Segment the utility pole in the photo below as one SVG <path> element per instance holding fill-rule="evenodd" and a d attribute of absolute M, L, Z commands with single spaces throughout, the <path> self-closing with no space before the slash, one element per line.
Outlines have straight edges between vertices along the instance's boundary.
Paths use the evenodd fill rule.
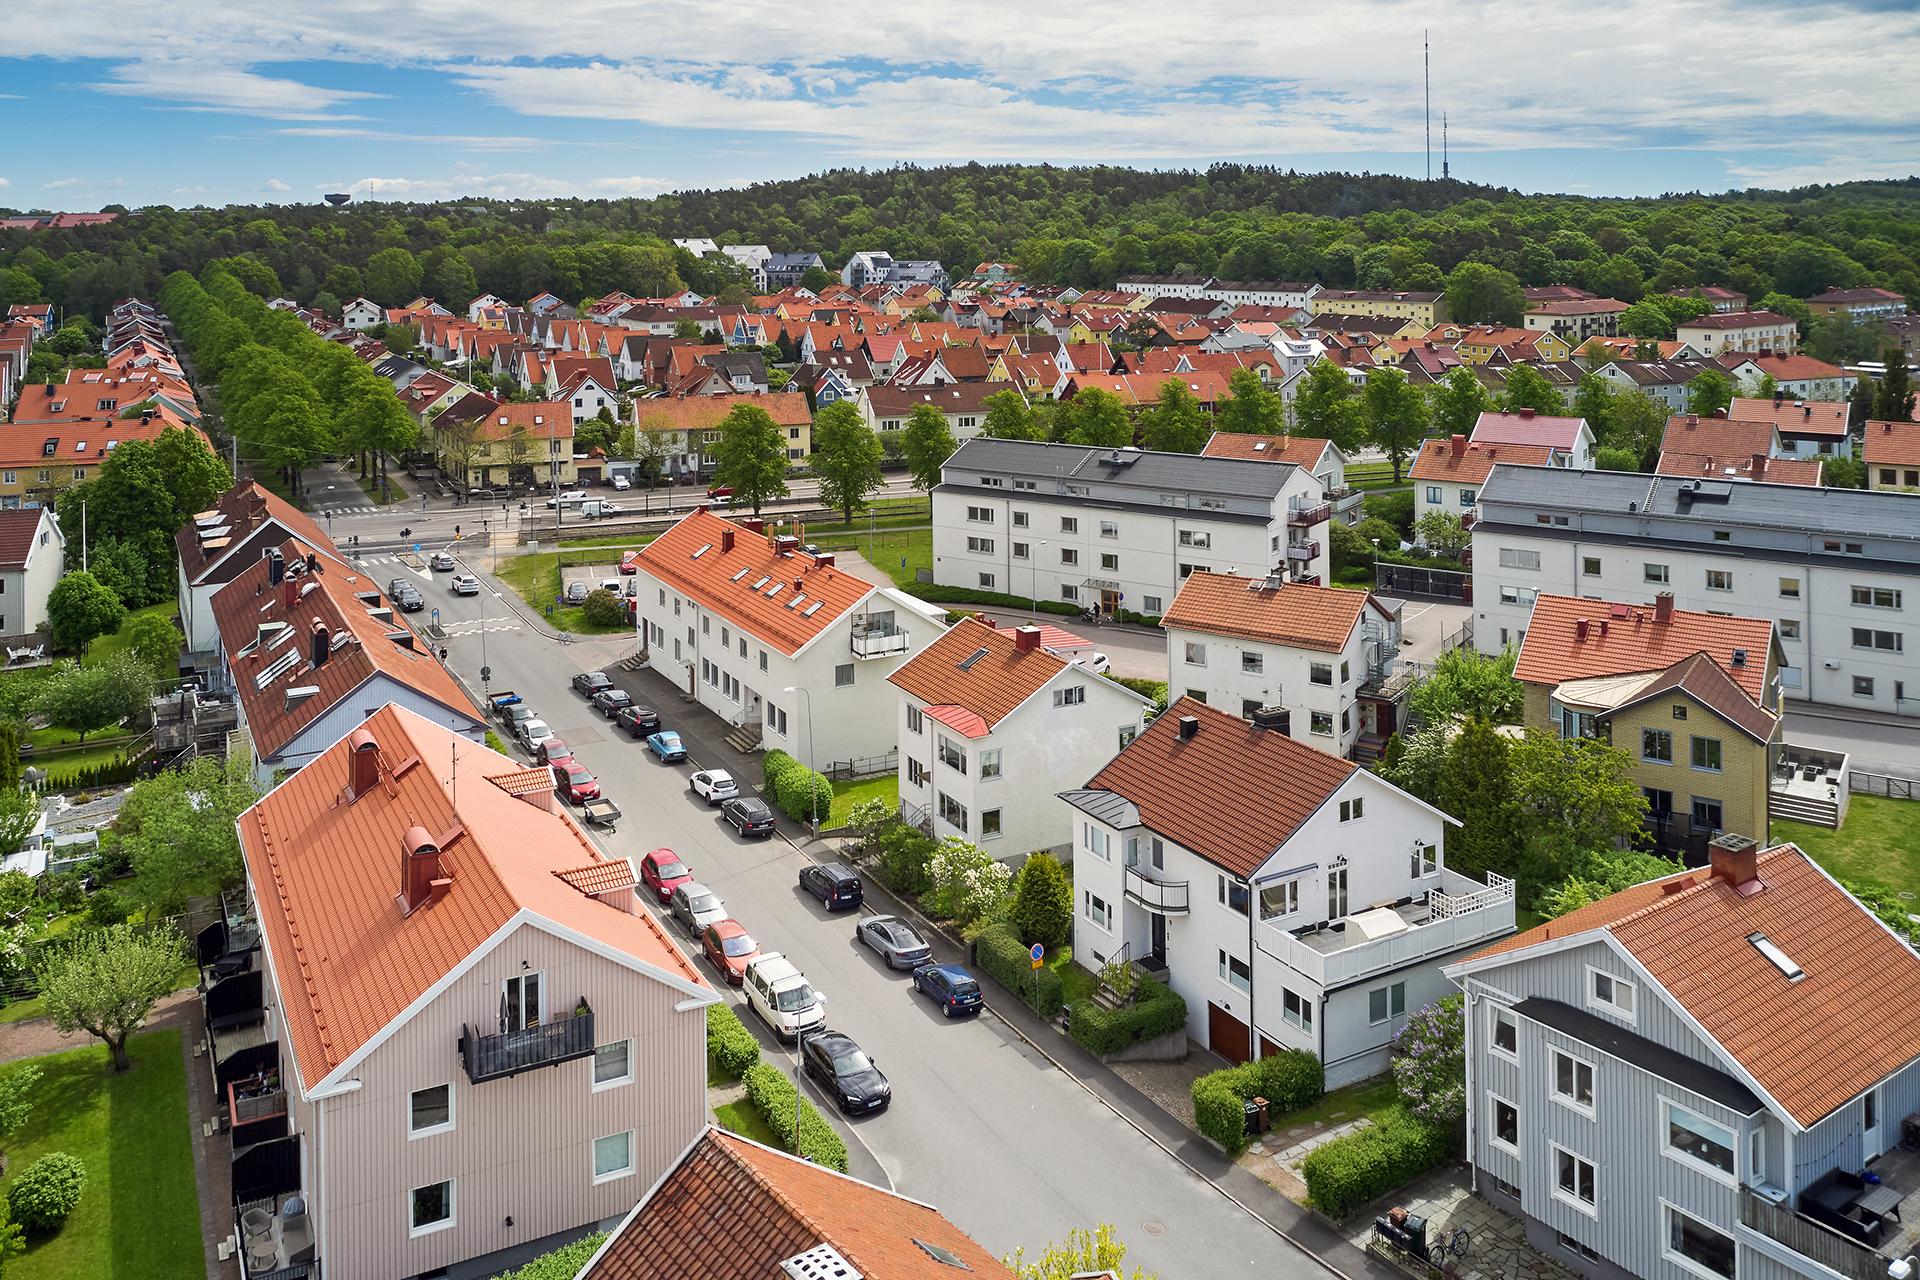
<path fill-rule="evenodd" d="M 1448 123 L 1447 114 L 1443 109 L 1443 181 L 1450 179 L 1450 167 L 1448 145 Z"/>
<path fill-rule="evenodd" d="M 1425 179 L 1431 181 L 1431 89 L 1430 66 L 1430 45 L 1427 31 L 1423 28 L 1423 72 L 1424 94 L 1425 144 Z"/>

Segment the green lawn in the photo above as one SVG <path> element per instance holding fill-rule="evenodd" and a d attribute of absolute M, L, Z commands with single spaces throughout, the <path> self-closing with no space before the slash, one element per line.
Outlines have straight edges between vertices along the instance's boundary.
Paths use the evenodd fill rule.
<path fill-rule="evenodd" d="M 179 608 L 177 600 L 167 600 L 138 610 L 129 611 L 121 627 L 114 635 L 100 637 L 89 646 L 84 662 L 88 665 L 103 663 L 116 654 L 129 648 L 128 628 L 135 618 L 149 615 L 169 619 L 177 615 Z"/>
<path fill-rule="evenodd" d="M 587 622 L 583 607 L 553 605 L 562 584 L 559 552 L 541 552 L 516 556 L 502 562 L 495 575 L 515 591 L 535 612 L 547 617 L 550 624 L 557 629 L 578 634 L 609 634 L 633 631 L 628 623 L 605 627 L 596 626 Z"/>
<path fill-rule="evenodd" d="M 777 1137 L 755 1107 L 745 1097 L 715 1108 L 714 1113 L 717 1123 L 724 1129 L 777 1150 L 783 1149 Z"/>
<path fill-rule="evenodd" d="M 121 1077 L 111 1074 L 107 1050 L 98 1044 L 33 1060 L 45 1073 L 31 1095 L 32 1114 L 8 1148 L 9 1169 L 16 1172 L 41 1155 L 64 1150 L 86 1164 L 86 1187 L 77 1209 L 57 1234 L 29 1239 L 27 1253 L 7 1264 L 7 1280 L 67 1280 L 80 1276 L 112 1280 L 200 1280 L 205 1274 L 179 1031 L 169 1030 L 138 1035 L 130 1045 L 134 1067 Z M 0 1074 L 18 1070 L 20 1064 L 9 1064 Z"/>
<path fill-rule="evenodd" d="M 356 474 L 354 478 L 356 483 L 365 496 L 376 505 L 387 505 L 405 501 L 411 496 L 401 483 L 389 474 L 387 482 L 387 491 L 383 492 L 379 482 L 371 476 L 363 477 Z"/>
<path fill-rule="evenodd" d="M 1048 955 L 1045 961 L 1049 967 L 1059 974 L 1062 980 L 1063 1000 L 1068 1004 L 1091 997 L 1097 985 L 1097 975 L 1084 966 L 1073 963 L 1072 948 L 1070 944 Z"/>
<path fill-rule="evenodd" d="M 827 551 L 857 551 L 878 569 L 888 574 L 899 588 L 910 589 L 917 585 L 917 570 L 932 570 L 932 532 L 930 527 L 900 530 L 882 530 L 871 535 L 861 532 L 857 523 L 853 529 L 828 531 L 819 525 L 808 530 L 808 539 Z"/>
<path fill-rule="evenodd" d="M 851 811 L 857 805 L 871 799 L 885 800 L 892 809 L 898 808 L 898 771 L 871 778 L 833 782 L 834 800 L 823 828 L 829 830 L 845 827 L 848 823 Z"/>
<path fill-rule="evenodd" d="M 1836 832 L 1823 827 L 1782 820 L 1771 823 L 1772 842 L 1795 842 L 1831 874 L 1845 880 L 1875 880 L 1901 892 L 1920 896 L 1920 802 L 1857 794 L 1851 800 L 1842 829 Z M 1920 909 L 1919 901 L 1908 909 Z"/>
<path fill-rule="evenodd" d="M 1298 1111 L 1274 1118 L 1275 1127 L 1293 1128 L 1316 1123 L 1330 1127 L 1377 1114 L 1396 1104 L 1400 1099 L 1392 1074 L 1385 1074 L 1326 1093 L 1316 1102 Z"/>

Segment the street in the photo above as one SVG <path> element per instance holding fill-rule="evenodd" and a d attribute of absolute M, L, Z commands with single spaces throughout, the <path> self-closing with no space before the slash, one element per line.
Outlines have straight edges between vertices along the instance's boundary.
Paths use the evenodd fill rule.
<path fill-rule="evenodd" d="M 635 857 L 661 845 L 673 847 L 762 945 L 788 955 L 829 999 L 829 1025 L 855 1037 L 893 1081 L 895 1103 L 888 1112 L 845 1124 L 811 1085 L 809 1095 L 851 1135 L 852 1171 L 936 1205 L 995 1253 L 1063 1238 L 1072 1227 L 1111 1222 L 1131 1249 L 1128 1260 L 1170 1277 L 1312 1272 L 1310 1260 L 1129 1126 L 991 1015 L 952 1023 L 852 938 L 858 912 L 829 917 L 795 885 L 806 856 L 783 836 L 745 843 L 688 791 L 687 774 L 700 765 L 724 767 L 757 784 L 757 759 L 733 756 L 665 766 L 599 716 L 568 684 L 578 670 L 603 669 L 639 701 L 660 708 L 668 728 L 697 715 L 660 676 L 618 670 L 615 661 L 637 647 L 629 635 L 561 643 L 540 635 L 488 575 L 482 556 L 463 567 L 483 578 L 479 597 L 455 597 L 442 576 L 403 566 L 391 555 L 375 555 L 365 565 L 375 581 L 413 572 L 448 633 L 449 665 L 478 693 L 482 663 L 490 667 L 490 690 L 516 689 L 573 749 L 626 814 L 616 834 L 592 833 L 610 855 Z M 742 1009 L 772 1059 L 792 1070 L 792 1056 Z M 868 911 L 892 909 L 870 883 Z"/>

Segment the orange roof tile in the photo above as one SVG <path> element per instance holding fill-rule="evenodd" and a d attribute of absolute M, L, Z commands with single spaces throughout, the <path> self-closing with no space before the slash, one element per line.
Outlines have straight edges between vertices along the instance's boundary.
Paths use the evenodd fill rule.
<path fill-rule="evenodd" d="M 1720 456 L 1681 452 L 1662 452 L 1655 473 L 1663 476 L 1736 478 L 1776 484 L 1820 486 L 1823 468 L 1820 459 L 1782 459 L 1759 455 L 1732 455 Z M 1755 456 L 1760 458 L 1760 474 L 1754 475 Z"/>
<path fill-rule="evenodd" d="M 1661 447 L 1662 452 L 1735 458 L 1757 454 L 1773 454 L 1778 437 L 1771 419 L 1732 419 L 1685 414 L 1670 416 L 1664 431 Z"/>
<path fill-rule="evenodd" d="M 1867 465 L 1920 466 L 1920 423 L 1870 420 L 1864 426 L 1863 457 Z"/>
<path fill-rule="evenodd" d="M 1040 646 L 1023 650 L 1017 647 L 1016 634 L 969 618 L 961 620 L 891 674 L 890 681 L 906 692 L 937 708 L 951 705 L 971 715 L 955 723 L 936 713 L 936 718 L 971 737 L 982 736 L 1071 664 Z"/>
<path fill-rule="evenodd" d="M 1320 438 L 1215 431 L 1202 449 L 1202 456 L 1236 458 L 1291 463 L 1310 471 L 1320 463 L 1331 442 Z"/>
<path fill-rule="evenodd" d="M 1424 442 L 1409 474 L 1411 480 L 1444 481 L 1466 484 L 1483 484 L 1496 463 L 1543 465 L 1551 460 L 1551 449 L 1544 446 L 1505 444 L 1481 444 L 1461 439 L 1457 453 L 1451 440 L 1431 440 Z"/>
<path fill-rule="evenodd" d="M 726 394 L 644 399 L 635 401 L 636 425 L 645 430 L 714 430 L 736 405 L 745 404 L 764 410 L 781 426 L 805 425 L 811 421 L 805 395 L 793 392 L 772 392 L 764 394 Z"/>
<path fill-rule="evenodd" d="M 1223 573 L 1195 572 L 1186 578 L 1162 619 L 1163 627 L 1185 629 L 1335 653 L 1344 648 L 1371 597 L 1367 592 L 1334 589 L 1294 582 L 1275 588 L 1258 579 Z"/>
<path fill-rule="evenodd" d="M 570 440 L 574 433 L 570 404 L 561 400 L 532 402 L 498 403 L 477 419 L 476 439 L 482 441 L 501 441 L 509 439 L 517 431 L 542 439 Z"/>
<path fill-rule="evenodd" d="M 1557 686 L 1564 681 L 1665 670 L 1697 652 L 1708 653 L 1752 700 L 1765 703 L 1768 660 L 1777 644 L 1771 619 L 1736 617 L 1673 609 L 1669 622 L 1656 621 L 1654 607 L 1544 594 L 1537 597 L 1520 649 L 1514 676 L 1524 682 Z M 1579 638 L 1577 622 L 1587 620 L 1586 638 Z M 1744 649 L 1747 660 L 1736 666 L 1734 652 Z"/>
<path fill-rule="evenodd" d="M 1770 398 L 1735 397 L 1729 406 L 1728 419 L 1737 422 L 1764 422 L 1773 424 L 1782 434 L 1823 435 L 1842 436 L 1849 430 L 1850 405 L 1845 400 L 1825 402 L 1785 398 L 1777 404 Z M 1835 370 L 1834 376 L 1844 376 L 1843 371 Z"/>
<path fill-rule="evenodd" d="M 632 864 L 628 859 L 615 858 L 597 861 L 581 866 L 552 871 L 552 874 L 582 893 L 593 896 L 633 887 L 636 879 Z"/>
<path fill-rule="evenodd" d="M 587 896 L 550 873 L 598 862 L 599 852 L 566 814 L 480 783 L 494 773 L 518 773 L 524 766 L 390 703 L 254 805 L 238 819 L 241 844 L 277 986 L 279 1016 L 305 1086 L 311 1089 L 366 1045 L 521 910 L 633 960 L 692 992 L 706 988 L 701 978 L 648 912 L 630 913 Z M 442 873 L 452 882 L 445 895 L 403 915 L 397 901 L 406 831 L 419 825 L 441 842 Z M 362 730 L 377 744 L 381 782 L 356 799 L 351 796 L 350 758 Z"/>

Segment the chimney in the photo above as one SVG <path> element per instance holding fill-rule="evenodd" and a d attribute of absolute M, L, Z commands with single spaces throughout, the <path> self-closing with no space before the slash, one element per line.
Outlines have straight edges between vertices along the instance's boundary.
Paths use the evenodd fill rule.
<path fill-rule="evenodd" d="M 1269 704 L 1255 709 L 1251 716 L 1251 721 L 1255 728 L 1275 731 L 1285 734 L 1290 732 L 1290 712 L 1286 707 Z"/>
<path fill-rule="evenodd" d="M 1812 409 L 1810 405 L 1803 406 L 1803 418 L 1810 419 L 1812 415 Z"/>
<path fill-rule="evenodd" d="M 831 568 L 835 563 L 835 555 L 832 553 L 824 552 L 816 555 L 814 559 L 816 568 Z"/>
<path fill-rule="evenodd" d="M 1599 632 L 1602 637 L 1607 636 L 1609 629 L 1609 620 L 1602 617 L 1599 621 Z"/>
<path fill-rule="evenodd" d="M 283 606 L 289 609 L 293 607 L 298 597 L 298 581 L 293 578 L 282 578 L 281 583 L 281 597 Z"/>
<path fill-rule="evenodd" d="M 1774 408 L 1778 409 L 1784 401 L 1785 396 L 1785 392 L 1778 389 L 1776 389 L 1773 395 Z"/>
<path fill-rule="evenodd" d="M 1575 620 L 1575 632 L 1577 641 L 1584 641 L 1588 638 L 1590 627 L 1590 621 L 1584 617 Z"/>
<path fill-rule="evenodd" d="M 380 769 L 378 742 L 369 730 L 360 727 L 350 735 L 349 784 L 353 798 L 357 798 L 365 794 L 378 784 Z"/>
<path fill-rule="evenodd" d="M 799 545 L 799 538 L 789 535 L 781 535 L 776 538 L 774 549 L 776 554 L 783 557 L 792 555 Z"/>
<path fill-rule="evenodd" d="M 1744 896 L 1760 889 L 1757 874 L 1758 843 L 1751 837 L 1733 833 L 1724 833 L 1709 842 L 1709 864 L 1712 877 L 1724 881 Z"/>
<path fill-rule="evenodd" d="M 745 530 L 758 536 L 764 532 L 765 520 L 755 517 L 743 518 L 739 523 Z"/>
<path fill-rule="evenodd" d="M 1453 434 L 1450 438 L 1450 449 L 1452 456 L 1457 458 L 1465 455 L 1467 439 L 1464 434 Z"/>
<path fill-rule="evenodd" d="M 1713 418 L 1720 420 L 1725 420 L 1728 416 L 1728 411 L 1725 407 L 1713 411 Z"/>
<path fill-rule="evenodd" d="M 731 552 L 735 544 L 735 529 L 730 526 L 722 530 L 720 548 L 722 555 Z"/>
<path fill-rule="evenodd" d="M 1180 740 L 1185 741 L 1193 739 L 1199 731 L 1200 725 L 1197 717 L 1190 715 L 1182 715 L 1178 721 L 1178 733 Z"/>
<path fill-rule="evenodd" d="M 1037 650 L 1040 646 L 1041 632 L 1040 627 L 1029 625 L 1014 628 L 1014 647 L 1016 652 L 1021 652 Z"/>
<path fill-rule="evenodd" d="M 279 585 L 284 577 L 284 560 L 281 552 L 276 548 L 268 550 L 267 557 L 269 564 L 269 583 L 273 585 Z"/>
<path fill-rule="evenodd" d="M 1689 412 L 1686 417 L 1686 423 L 1688 427 L 1697 427 L 1700 419 L 1698 414 Z"/>
<path fill-rule="evenodd" d="M 1661 592 L 1656 595 L 1654 606 L 1654 622 L 1659 623 L 1669 623 L 1672 619 L 1674 600 L 1674 595 L 1670 592 Z"/>
<path fill-rule="evenodd" d="M 1765 474 L 1768 461 L 1768 455 L 1764 453 L 1756 453 L 1752 455 L 1751 472 L 1752 479 L 1757 481 L 1762 479 Z"/>
<path fill-rule="evenodd" d="M 1522 419 L 1532 419 L 1535 415 L 1535 410 L 1530 407 L 1522 407 L 1517 410 L 1518 416 Z"/>
<path fill-rule="evenodd" d="M 313 667 L 318 668 L 325 664 L 329 655 L 331 638 L 329 629 L 321 620 L 315 619 L 312 630 L 311 643 L 311 659 Z"/>
<path fill-rule="evenodd" d="M 439 849 L 424 828 L 415 825 L 408 828 L 403 838 L 403 869 L 401 903 L 404 915 L 409 915 L 422 906 L 445 895 L 453 882 L 445 873 Z"/>

